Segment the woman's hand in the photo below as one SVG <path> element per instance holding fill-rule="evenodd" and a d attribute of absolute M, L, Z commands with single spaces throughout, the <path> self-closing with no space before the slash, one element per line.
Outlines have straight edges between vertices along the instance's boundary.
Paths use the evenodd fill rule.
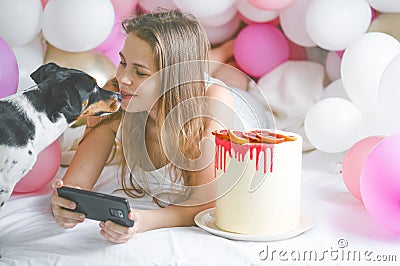
<path fill-rule="evenodd" d="M 128 214 L 128 218 L 134 221 L 134 226 L 132 227 L 128 227 L 117 224 L 109 220 L 105 222 L 103 222 L 103 221 L 99 223 L 99 227 L 101 228 L 100 233 L 104 238 L 114 243 L 124 243 L 128 241 L 130 239 L 138 232 L 139 232 L 140 220 L 140 212 L 136 211 L 135 210 L 135 214 L 132 208 Z"/>
<path fill-rule="evenodd" d="M 57 224 L 64 228 L 71 228 L 75 226 L 79 223 L 82 223 L 85 219 L 85 215 L 83 214 L 71 211 L 69 210 L 73 210 L 76 208 L 76 204 L 72 201 L 62 198 L 58 196 L 56 188 L 60 188 L 64 185 L 62 180 L 55 180 L 52 185 L 55 190 L 51 198 L 51 208 Z"/>

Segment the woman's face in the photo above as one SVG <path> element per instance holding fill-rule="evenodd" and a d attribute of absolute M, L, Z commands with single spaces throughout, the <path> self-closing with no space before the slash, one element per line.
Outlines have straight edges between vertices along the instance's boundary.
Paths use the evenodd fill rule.
<path fill-rule="evenodd" d="M 137 37 L 133 32 L 127 35 L 123 48 L 120 52 L 121 60 L 117 69 L 116 77 L 119 85 L 119 89 L 122 96 L 122 100 L 121 107 L 128 112 L 138 112 L 147 111 L 149 112 L 157 110 L 155 104 L 160 95 L 160 90 L 157 82 L 155 78 L 147 79 L 152 75 L 158 71 L 154 59 L 153 52 L 149 44 L 143 40 Z"/>

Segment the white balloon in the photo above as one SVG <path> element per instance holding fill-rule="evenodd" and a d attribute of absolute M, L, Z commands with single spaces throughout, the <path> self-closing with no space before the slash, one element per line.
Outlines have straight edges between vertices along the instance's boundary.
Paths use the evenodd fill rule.
<path fill-rule="evenodd" d="M 110 0 L 51 0 L 46 5 L 43 16 L 43 25 L 42 29 L 45 39 L 55 47 L 62 50 L 70 52 L 82 52 L 90 50 L 101 44 L 108 36 L 111 32 L 114 22 L 114 9 Z"/>
<path fill-rule="evenodd" d="M 236 0 L 217 0 L 219 1 L 211 0 L 201 0 L 203 1 L 195 0 L 174 0 L 175 5 L 179 8 L 186 11 L 191 13 L 199 18 L 206 17 L 212 17 L 221 14 L 225 12 L 235 4 Z"/>
<path fill-rule="evenodd" d="M 19 80 L 18 87 L 17 91 L 21 91 L 29 88 L 35 85 L 35 82 L 30 78 L 30 74 L 36 70 L 40 66 L 44 63 L 44 50 L 43 43 L 40 37 L 38 36 L 29 43 L 23 46 L 18 46 L 12 48 L 15 55 L 18 63 L 19 75 Z"/>
<path fill-rule="evenodd" d="M 43 10 L 41 0 L 0 0 L 0 35 L 11 47 L 24 45 L 32 41 L 39 33 L 41 29 L 42 17 Z"/>
<path fill-rule="evenodd" d="M 340 78 L 341 59 L 335 51 L 331 51 L 327 53 L 325 64 L 326 68 L 326 72 L 329 79 L 332 81 L 336 80 Z"/>
<path fill-rule="evenodd" d="M 232 20 L 225 24 L 217 27 L 213 27 L 203 26 L 206 32 L 208 38 L 211 44 L 218 44 L 230 39 L 237 30 L 239 26 L 241 21 L 239 17 L 235 16 Z"/>
<path fill-rule="evenodd" d="M 400 121 L 399 117 L 400 111 L 400 105 L 399 101 L 400 97 L 400 90 L 399 86 L 400 82 L 400 54 L 397 54 L 390 62 L 387 66 L 383 73 L 380 81 L 378 97 L 379 101 L 379 109 L 382 113 L 383 120 L 389 131 L 393 134 L 400 134 Z"/>
<path fill-rule="evenodd" d="M 288 38 L 293 42 L 301 46 L 309 47 L 316 46 L 315 42 L 310 38 L 306 29 L 305 17 L 308 8 L 312 0 L 296 0 L 286 8 L 281 10 L 279 15 L 280 19 L 280 23 L 283 31 Z"/>
<path fill-rule="evenodd" d="M 305 128 L 305 132 L 312 145 L 323 152 L 332 153 L 342 152 L 348 149 L 359 139 L 360 127 L 363 116 L 360 110 L 354 105 L 351 102 L 344 99 L 334 97 L 325 99 L 318 102 L 310 109 L 305 118 L 304 124 Z"/>
<path fill-rule="evenodd" d="M 332 82 L 324 89 L 321 99 L 329 98 L 333 97 L 342 98 L 350 101 L 350 100 L 343 86 L 342 80 L 340 78 Z"/>
<path fill-rule="evenodd" d="M 370 24 L 372 15 L 370 7 L 365 0 L 313 0 L 309 6 L 306 13 L 306 29 L 310 38 L 319 46 L 325 49 L 330 50 L 337 51 L 345 49 L 349 44 L 358 39 L 361 35 L 367 31 Z"/>
<path fill-rule="evenodd" d="M 358 106 L 364 112 L 377 109 L 379 84 L 385 69 L 394 56 L 400 52 L 400 43 L 393 37 L 387 34 L 378 32 L 370 32 L 365 34 L 359 39 L 348 47 L 344 53 L 341 64 L 341 76 L 344 87 L 348 95 L 354 104 Z"/>
<path fill-rule="evenodd" d="M 237 9 L 242 16 L 250 21 L 259 23 L 271 21 L 275 19 L 279 16 L 279 12 L 276 10 L 263 10 L 256 7 L 252 5 L 246 0 L 238 0 L 236 4 Z"/>
<path fill-rule="evenodd" d="M 399 13 L 400 11 L 400 1 L 396 0 L 368 0 L 369 4 L 376 10 L 383 13 Z"/>
<path fill-rule="evenodd" d="M 204 26 L 215 27 L 221 26 L 227 23 L 233 19 L 237 14 L 237 9 L 235 5 L 232 5 L 229 9 L 224 12 L 224 13 L 209 17 L 205 17 L 199 18 L 200 23 Z"/>
<path fill-rule="evenodd" d="M 366 112 L 363 112 L 363 119 L 361 123 L 360 130 L 360 138 L 364 138 L 370 136 L 378 136 L 376 135 L 388 136 L 390 135 L 389 131 L 385 123 L 382 113 L 379 109 L 374 109 L 376 110 L 370 110 Z"/>

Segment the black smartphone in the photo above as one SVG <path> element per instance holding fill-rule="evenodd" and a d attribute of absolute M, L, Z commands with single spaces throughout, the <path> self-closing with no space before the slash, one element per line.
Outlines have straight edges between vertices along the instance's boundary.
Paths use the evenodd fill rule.
<path fill-rule="evenodd" d="M 125 198 L 111 195 L 90 191 L 79 189 L 64 186 L 60 188 L 57 188 L 57 192 L 60 197 L 70 200 L 76 203 L 76 207 L 73 211 L 85 214 L 86 218 L 101 221 L 105 221 L 110 220 L 118 224 L 125 226 L 132 227 L 135 223 L 127 217 L 130 210 L 129 201 Z"/>

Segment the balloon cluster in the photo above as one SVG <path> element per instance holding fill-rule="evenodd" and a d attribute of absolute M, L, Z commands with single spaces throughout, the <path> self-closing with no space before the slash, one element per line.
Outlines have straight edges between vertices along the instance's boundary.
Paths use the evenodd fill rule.
<path fill-rule="evenodd" d="M 370 215 L 378 222 L 393 232 L 400 233 L 400 208 L 399 204 L 400 200 L 400 168 L 398 165 L 398 159 L 400 155 L 400 134 L 387 137 L 383 136 L 369 136 L 355 143 L 347 152 L 344 158 L 342 166 L 342 173 L 345 185 L 352 194 L 363 203 Z"/>
<path fill-rule="evenodd" d="M 83 1 L 77 0 L 66 1 L 60 0 L 49 1 L 41 0 L 2 0 L 0 4 L 0 55 L 1 59 L 0 66 L 0 99 L 35 85 L 29 75 L 41 65 L 51 61 L 63 66 L 80 69 L 87 72 L 97 79 L 98 83 L 102 85 L 115 75 L 118 53 L 124 41 L 124 36 L 120 30 L 119 24 L 119 18 L 112 3 L 108 0 L 87 0 Z M 24 193 L 35 191 L 41 188 L 53 178 L 59 168 L 61 160 L 61 153 L 60 142 L 56 140 L 39 154 L 33 169 L 25 175 L 17 185 L 14 191 Z M 129 6 L 132 11 L 136 5 L 136 1 L 125 1 L 130 3 L 117 7 L 124 12 L 129 12 Z"/>
<path fill-rule="evenodd" d="M 397 101 L 400 96 L 397 86 L 400 82 L 400 45 L 397 39 L 400 34 L 387 25 L 393 22 L 399 24 L 400 1 L 390 0 L 217 0 L 133 0 L 127 1 L 110 0 L 1 0 L 0 5 L 0 64 L 0 98 L 33 85 L 28 75 L 41 64 L 52 61 L 64 66 L 77 68 L 86 71 L 97 79 L 100 85 L 114 75 L 119 61 L 118 53 L 125 41 L 119 22 L 141 10 L 148 13 L 157 9 L 181 9 L 195 15 L 203 26 L 212 45 L 216 46 L 235 37 L 233 58 L 237 67 L 253 78 L 262 82 L 281 66 L 291 61 L 310 61 L 309 52 L 313 47 L 323 52 L 324 68 L 329 82 L 322 95 L 304 116 L 304 131 L 312 146 L 324 152 L 335 153 L 348 150 L 348 165 L 354 166 L 356 161 L 366 158 L 366 151 L 371 151 L 371 144 L 360 144 L 349 150 L 355 144 L 367 137 L 374 136 L 372 143 L 387 135 L 400 133 L 400 120 L 396 119 L 400 106 Z M 356 176 L 359 181 L 349 190 L 358 195 L 364 190 L 370 195 L 378 195 L 365 188 L 356 193 L 363 183 L 359 184 L 360 176 L 374 176 L 372 158 L 378 157 L 380 161 L 397 156 L 387 153 L 395 148 L 377 149 L 379 145 L 395 142 L 399 140 L 394 135 L 377 144 L 367 159 L 354 168 L 344 166 L 344 174 L 353 171 L 349 176 Z M 364 156 L 352 155 L 361 145 Z M 362 196 L 363 203 L 368 205 L 368 196 Z M 394 182 L 394 178 L 388 177 L 383 183 Z M 291 65 L 290 70 L 295 70 L 296 65 Z M 391 183 L 393 189 L 400 189 Z M 281 73 L 283 80 L 286 73 Z"/>

